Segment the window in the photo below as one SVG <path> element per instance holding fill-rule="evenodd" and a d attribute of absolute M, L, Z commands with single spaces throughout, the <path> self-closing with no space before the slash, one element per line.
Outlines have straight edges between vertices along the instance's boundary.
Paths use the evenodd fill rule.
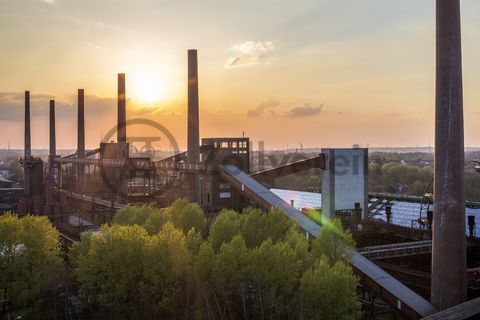
<path fill-rule="evenodd" d="M 228 142 L 221 142 L 221 148 L 228 148 Z"/>
<path fill-rule="evenodd" d="M 220 183 L 219 186 L 220 189 L 230 189 L 230 185 L 227 183 Z"/>
<path fill-rule="evenodd" d="M 220 192 L 219 197 L 223 199 L 228 198 L 232 197 L 231 196 L 231 193 L 229 192 Z"/>

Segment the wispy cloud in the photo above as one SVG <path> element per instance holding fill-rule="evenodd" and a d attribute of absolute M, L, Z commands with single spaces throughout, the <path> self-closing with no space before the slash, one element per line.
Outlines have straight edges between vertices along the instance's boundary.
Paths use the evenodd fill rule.
<path fill-rule="evenodd" d="M 266 57 L 272 53 L 275 49 L 275 44 L 271 41 L 246 41 L 244 43 L 232 46 L 231 49 L 232 54 L 227 60 L 225 67 L 229 68 L 234 67 L 246 66 L 260 63 L 264 61 Z"/>
<path fill-rule="evenodd" d="M 284 114 L 288 117 L 306 117 L 318 115 L 322 110 L 324 106 L 323 102 L 321 105 L 317 106 L 313 106 L 309 103 L 307 104 L 306 104 L 302 107 L 297 107 L 293 108 Z"/>
<path fill-rule="evenodd" d="M 252 109 L 247 110 L 247 116 L 250 117 L 257 117 L 262 115 L 265 111 L 269 111 L 271 115 L 275 113 L 273 109 L 274 108 L 280 105 L 279 101 L 274 98 L 271 97 L 266 100 L 261 102 L 258 106 Z"/>

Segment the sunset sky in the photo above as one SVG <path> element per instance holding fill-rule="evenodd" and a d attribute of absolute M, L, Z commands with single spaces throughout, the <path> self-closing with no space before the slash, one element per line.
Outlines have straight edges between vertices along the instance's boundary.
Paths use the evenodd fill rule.
<path fill-rule="evenodd" d="M 84 88 L 86 96 L 86 130 L 87 148 L 97 147 L 100 138 L 116 123 L 116 79 L 119 72 L 126 73 L 128 103 L 127 118 L 146 118 L 158 121 L 173 133 L 183 149 L 186 141 L 186 71 L 187 48 L 197 48 L 199 57 L 201 137 L 242 136 L 242 131 L 254 141 L 265 140 L 266 148 L 305 147 L 343 147 L 355 144 L 374 146 L 426 146 L 433 144 L 434 80 L 434 0 L 241 0 L 135 0 L 0 0 L 0 147 L 23 148 L 23 90 L 30 90 L 32 95 L 32 148 L 46 148 L 48 144 L 48 99 L 57 100 L 57 148 L 74 148 L 76 139 L 76 88 Z M 465 138 L 467 146 L 480 146 L 480 0 L 462 0 L 464 77 Z M 132 128 L 128 134 L 137 135 L 150 134 L 143 128 Z"/>

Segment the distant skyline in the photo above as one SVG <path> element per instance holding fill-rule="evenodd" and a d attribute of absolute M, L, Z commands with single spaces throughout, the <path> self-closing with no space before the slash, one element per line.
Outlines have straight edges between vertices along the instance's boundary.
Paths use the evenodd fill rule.
<path fill-rule="evenodd" d="M 265 140 L 267 149 L 299 148 L 326 147 L 350 147 L 354 144 L 375 147 L 427 147 L 434 142 L 434 1 L 326 0 L 249 0 L 236 2 L 221 0 L 184 1 L 56 0 L 0 0 L 0 38 L 2 42 L 0 53 L 0 147 L 23 148 L 23 92 L 30 89 L 32 96 L 32 148 L 37 149 L 48 147 L 48 99 L 57 99 L 57 149 L 76 149 L 76 88 L 84 88 L 86 96 L 86 148 L 97 147 L 100 139 L 116 122 L 116 73 L 126 72 L 128 105 L 127 118 L 141 117 L 156 120 L 172 132 L 183 150 L 186 140 L 186 51 L 190 48 L 198 48 L 200 87 L 200 132 L 202 137 L 247 135 L 254 141 Z M 462 0 L 465 131 L 465 146 L 480 146 L 480 1 Z M 148 130 L 133 128 L 128 134 L 137 135 L 149 134 Z"/>

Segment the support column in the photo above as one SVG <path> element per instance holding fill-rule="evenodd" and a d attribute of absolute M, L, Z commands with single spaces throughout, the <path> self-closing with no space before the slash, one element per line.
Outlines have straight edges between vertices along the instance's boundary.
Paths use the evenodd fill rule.
<path fill-rule="evenodd" d="M 464 138 L 463 117 L 461 31 L 460 8 L 459 0 L 436 0 L 436 113 L 435 136 L 434 201 L 432 267 L 431 301 L 440 311 L 466 301 L 466 245 L 464 179 Z"/>

